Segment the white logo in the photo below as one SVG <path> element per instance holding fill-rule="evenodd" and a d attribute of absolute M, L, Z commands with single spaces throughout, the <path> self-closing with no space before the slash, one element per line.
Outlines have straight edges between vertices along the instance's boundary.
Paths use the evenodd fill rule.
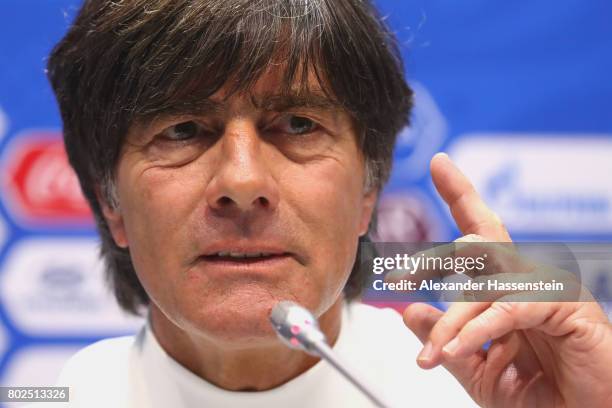
<path fill-rule="evenodd" d="M 31 335 L 60 336 L 81 335 L 102 335 L 112 333 L 133 333 L 142 323 L 142 319 L 128 316 L 121 312 L 114 298 L 104 283 L 103 272 L 103 265 L 98 255 L 98 242 L 92 239 L 62 239 L 50 240 L 37 239 L 20 242 L 9 252 L 0 279 L 0 294 L 4 300 L 7 311 L 17 327 Z"/>
<path fill-rule="evenodd" d="M 609 179 L 612 172 L 612 138 L 608 135 L 560 135 L 520 134 L 514 135 L 479 134 L 460 137 L 449 150 L 450 156 L 472 181 L 486 202 L 504 221 L 511 233 L 612 233 L 612 184 Z"/>
<path fill-rule="evenodd" d="M 425 175 L 428 170 L 430 158 L 439 150 L 447 136 L 447 124 L 434 99 L 425 87 L 418 83 L 413 83 L 414 97 L 415 102 L 410 126 L 400 132 L 395 149 L 395 158 L 393 174 L 393 178 L 404 182 L 417 180 Z"/>

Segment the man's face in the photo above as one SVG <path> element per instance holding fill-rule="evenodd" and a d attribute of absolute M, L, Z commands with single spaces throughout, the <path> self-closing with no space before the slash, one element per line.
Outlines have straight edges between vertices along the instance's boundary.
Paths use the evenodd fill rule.
<path fill-rule="evenodd" d="M 286 98 L 277 96 L 278 76 L 268 72 L 246 93 L 226 97 L 223 89 L 211 97 L 200 112 L 176 117 L 161 117 L 149 123 L 132 126 L 117 167 L 118 208 L 103 210 L 117 244 L 128 247 L 139 278 L 154 304 L 166 317 L 183 330 L 223 340 L 270 338 L 272 334 L 268 320 L 270 308 L 279 300 L 294 300 L 320 316 L 339 298 L 354 262 L 359 235 L 366 233 L 376 195 L 364 189 L 364 161 L 350 116 L 342 110 L 327 103 L 317 88 L 305 106 L 301 98 Z"/>

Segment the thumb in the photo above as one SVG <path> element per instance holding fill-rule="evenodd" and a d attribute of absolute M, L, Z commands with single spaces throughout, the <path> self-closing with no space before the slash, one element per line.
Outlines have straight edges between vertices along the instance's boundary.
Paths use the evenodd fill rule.
<path fill-rule="evenodd" d="M 417 364 L 422 368 L 427 369 L 432 367 L 423 360 L 429 360 L 433 352 L 431 343 L 429 340 L 430 334 L 433 328 L 444 313 L 438 309 L 428 304 L 422 303 L 413 303 L 406 308 L 403 314 L 403 319 L 405 324 L 419 339 L 424 346 L 417 358 Z"/>
<path fill-rule="evenodd" d="M 436 323 L 442 317 L 443 312 L 436 308 L 428 304 L 422 303 L 413 303 L 406 308 L 403 314 L 403 319 L 405 324 L 419 339 L 423 344 L 427 342 L 429 334 Z"/>
<path fill-rule="evenodd" d="M 425 346 L 417 358 L 417 364 L 423 368 L 432 368 L 422 362 L 419 358 L 432 350 L 429 341 L 429 336 L 432 329 L 445 313 L 428 304 L 422 303 L 413 303 L 406 308 L 403 314 L 403 319 L 405 324 L 419 339 Z M 474 382 L 478 380 L 478 376 L 476 374 L 482 366 L 485 360 L 485 354 L 483 350 L 463 359 L 443 362 L 443 366 L 455 377 L 468 392 L 473 389 Z"/>

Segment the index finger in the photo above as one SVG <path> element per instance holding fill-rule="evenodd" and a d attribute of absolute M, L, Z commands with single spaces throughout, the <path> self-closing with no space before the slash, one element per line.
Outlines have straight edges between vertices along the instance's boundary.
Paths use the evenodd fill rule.
<path fill-rule="evenodd" d="M 497 215 L 487 207 L 467 177 L 459 170 L 445 153 L 438 153 L 431 159 L 431 173 L 434 184 L 440 195 L 448 205 L 455 221 L 463 235 L 476 234 L 493 241 L 510 243 L 511 239 L 505 227 Z"/>

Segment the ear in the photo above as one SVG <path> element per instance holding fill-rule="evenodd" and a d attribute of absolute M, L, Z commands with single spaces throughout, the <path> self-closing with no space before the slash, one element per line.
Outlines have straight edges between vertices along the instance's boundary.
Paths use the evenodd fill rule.
<path fill-rule="evenodd" d="M 109 204 L 106 198 L 101 192 L 99 184 L 95 189 L 96 193 L 96 197 L 101 208 L 104 217 L 116 245 L 122 248 L 128 248 L 128 243 L 124 225 L 123 217 L 119 208 L 115 208 Z"/>
<path fill-rule="evenodd" d="M 370 191 L 366 192 L 364 196 L 362 201 L 361 216 L 359 227 L 359 235 L 361 236 L 365 235 L 368 231 L 368 229 L 372 216 L 377 200 L 378 196 L 378 192 L 376 188 L 372 188 Z"/>

